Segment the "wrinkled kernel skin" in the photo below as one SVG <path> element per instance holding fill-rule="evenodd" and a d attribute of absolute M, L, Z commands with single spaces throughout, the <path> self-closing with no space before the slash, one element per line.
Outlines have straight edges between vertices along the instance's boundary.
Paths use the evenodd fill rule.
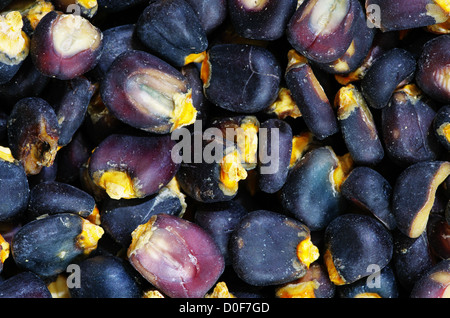
<path fill-rule="evenodd" d="M 139 285 L 136 279 L 133 269 L 128 262 L 116 256 L 108 255 L 98 255 L 82 261 L 79 265 L 80 270 L 83 274 L 80 278 L 80 285 L 73 288 L 69 288 L 71 298 L 140 298 L 142 293 Z"/>
<path fill-rule="evenodd" d="M 289 282 L 306 275 L 306 266 L 299 260 L 296 252 L 298 244 L 309 237 L 310 233 L 308 228 L 303 224 L 296 220 L 271 211 L 263 210 L 257 210 L 249 213 L 244 217 L 234 231 L 230 240 L 230 247 L 233 268 L 239 277 L 250 285 L 259 286 L 277 285 Z"/>
<path fill-rule="evenodd" d="M 450 163 L 443 161 L 424 161 L 408 166 L 398 177 L 393 189 L 392 206 L 398 229 L 404 234 L 412 238 L 417 237 L 422 233 L 411 234 L 411 228 L 418 215 L 421 213 L 427 215 L 431 211 L 431 206 L 425 207 L 428 200 L 435 201 L 435 190 L 432 192 L 432 185 L 435 181 L 436 176 L 439 170 L 450 165 Z"/>
<path fill-rule="evenodd" d="M 386 152 L 390 159 L 401 165 L 407 165 L 422 161 L 430 160 L 434 160 L 438 157 L 440 148 L 432 130 L 433 121 L 436 114 L 432 106 L 419 96 L 411 96 L 403 91 L 398 89 L 392 96 L 387 106 L 382 109 L 381 116 L 381 132 L 385 147 Z"/>
<path fill-rule="evenodd" d="M 53 37 L 52 30 L 54 24 L 62 13 L 55 11 L 51 11 L 42 18 L 34 32 L 30 44 L 30 54 L 37 69 L 46 76 L 57 78 L 63 80 L 71 79 L 84 74 L 94 68 L 101 56 L 103 47 L 101 42 L 98 47 L 82 51 L 72 56 L 62 56 L 55 50 L 52 37 Z M 99 36 L 102 34 L 99 30 Z"/>
<path fill-rule="evenodd" d="M 38 184 L 33 187 L 30 192 L 30 198 L 28 204 L 28 208 L 26 213 L 29 218 L 34 219 L 45 214 L 68 213 L 78 214 L 83 217 L 88 217 L 93 213 L 96 203 L 93 197 L 88 193 L 70 184 L 54 181 L 46 181 Z"/>
<path fill-rule="evenodd" d="M 450 272 L 450 259 L 445 259 L 447 260 L 442 260 L 435 265 L 420 277 L 416 282 L 410 294 L 410 298 L 443 298 L 443 294 L 446 290 L 446 299 L 448 296 L 448 292 Z"/>
<path fill-rule="evenodd" d="M 204 52 L 208 46 L 208 40 L 204 29 L 197 15 L 193 9 L 186 1 L 165 0 L 163 1 L 151 1 L 139 18 L 136 24 L 136 34 L 145 46 L 161 58 L 168 61 L 175 66 L 180 67 L 185 65 L 185 58 L 191 54 L 196 54 Z M 169 40 L 167 35 L 171 35 Z"/>
<path fill-rule="evenodd" d="M 337 27 L 330 34 L 316 33 L 311 27 L 311 10 L 308 8 L 312 5 L 320 7 L 322 0 L 317 1 L 313 0 L 305 0 L 299 7 L 289 21 L 286 31 L 288 40 L 294 49 L 304 55 L 310 60 L 321 63 L 329 63 L 341 57 L 347 50 L 353 38 L 355 21 L 358 14 L 356 10 L 363 10 L 360 6 L 356 5 L 357 0 L 349 0 L 345 1 L 346 12 L 343 19 Z"/>
<path fill-rule="evenodd" d="M 26 210 L 30 195 L 29 185 L 26 174 L 22 165 L 18 163 L 13 163 L 6 161 L 0 159 L 0 187 L 2 190 L 2 203 L 0 206 L 0 220 L 1 222 L 17 220 Z"/>
<path fill-rule="evenodd" d="M 373 63 L 361 81 L 361 91 L 369 106 L 376 109 L 380 109 L 386 107 L 394 91 L 401 82 L 411 80 L 412 77 L 416 68 L 416 61 L 412 53 L 400 48 L 395 48 L 386 52 Z"/>
<path fill-rule="evenodd" d="M 337 272 L 347 285 L 354 282 L 362 278 L 368 276 L 372 273 L 367 271 L 369 265 L 376 264 L 381 270 L 390 262 L 393 252 L 393 240 L 390 232 L 377 220 L 370 216 L 349 213 L 336 217 L 327 227 L 323 236 L 325 250 L 329 251 Z"/>
<path fill-rule="evenodd" d="M 228 10 L 234 28 L 237 33 L 246 38 L 250 39 L 270 41 L 278 39 L 284 35 L 286 26 L 293 13 L 295 12 L 297 4 L 296 0 L 281 1 L 273 0 L 268 0 L 262 7 L 252 8 L 247 8 L 244 0 L 233 0 L 228 2 Z"/>
<path fill-rule="evenodd" d="M 341 188 L 341 192 L 344 197 L 351 202 L 364 209 L 369 211 L 390 230 L 395 229 L 396 225 L 395 218 L 391 211 L 391 207 L 392 187 L 388 181 L 377 171 L 368 167 L 360 166 L 354 168 L 343 183 Z"/>
<path fill-rule="evenodd" d="M 441 35 L 429 41 L 423 46 L 421 54 L 417 63 L 418 66 L 416 76 L 415 78 L 418 86 L 427 94 L 437 101 L 444 103 L 450 103 L 450 87 L 448 78 L 450 58 L 450 35 Z"/>
<path fill-rule="evenodd" d="M 160 214 L 153 217 L 152 221 L 151 237 L 138 249 L 128 251 L 129 259 L 132 265 L 151 283 L 168 296 L 174 298 L 195 298 L 204 297 L 207 291 L 215 284 L 225 267 L 223 256 L 211 236 L 197 224 L 175 216 Z"/>
<path fill-rule="evenodd" d="M 334 169 L 336 169 L 338 163 L 332 149 L 325 146 L 309 151 L 296 166 L 292 168 L 283 187 L 280 191 L 280 202 L 284 210 L 305 224 L 310 230 L 315 231 L 324 229 L 342 210 L 345 202 L 341 195 L 335 191 L 334 186 L 330 180 L 330 175 Z"/>
<path fill-rule="evenodd" d="M 17 273 L 17 274 L 5 280 L 0 283 L 0 298 L 52 298 L 50 291 L 49 291 L 45 282 L 42 278 L 37 275 L 33 273 L 28 271 Z"/>
<path fill-rule="evenodd" d="M 240 44 L 216 44 L 211 47 L 208 52 L 208 59 L 202 63 L 209 63 L 210 67 L 210 77 L 204 85 L 204 91 L 207 98 L 216 105 L 222 108 L 233 112 L 244 113 L 253 113 L 264 110 L 272 104 L 277 97 L 279 86 L 281 79 L 281 69 L 278 61 L 270 51 L 262 47 Z"/>
<path fill-rule="evenodd" d="M 44 100 L 38 97 L 28 97 L 20 100 L 15 104 L 9 116 L 7 128 L 9 147 L 14 158 L 18 160 L 24 164 L 26 175 L 34 175 L 39 173 L 43 166 L 51 166 L 55 159 L 60 130 L 56 115 L 52 107 Z M 30 152 L 30 148 L 34 146 L 38 148 L 37 154 Z"/>
<path fill-rule="evenodd" d="M 88 169 L 90 177 L 96 182 L 95 177 L 97 173 L 112 171 L 122 171 L 128 174 L 133 182 L 138 197 L 145 197 L 155 193 L 172 180 L 178 170 L 179 165 L 173 162 L 171 156 L 171 151 L 174 144 L 169 135 L 141 136 L 114 134 L 109 136 L 99 144 L 91 156 Z"/>
<path fill-rule="evenodd" d="M 170 116 L 166 117 L 155 113 L 153 109 L 154 105 L 145 106 L 135 100 L 135 95 L 127 91 L 127 86 L 134 76 L 144 75 L 150 72 L 153 80 L 159 81 L 159 85 L 163 85 L 167 88 L 176 85 L 180 87 L 178 92 L 184 94 L 188 92 L 188 83 L 185 77 L 176 69 L 166 62 L 153 55 L 143 51 L 135 50 L 130 50 L 119 55 L 113 62 L 100 86 L 100 92 L 102 100 L 111 113 L 118 119 L 131 126 L 142 130 L 160 134 L 165 134 L 171 131 L 173 124 Z M 157 77 L 156 71 L 157 71 L 168 77 L 163 79 Z"/>

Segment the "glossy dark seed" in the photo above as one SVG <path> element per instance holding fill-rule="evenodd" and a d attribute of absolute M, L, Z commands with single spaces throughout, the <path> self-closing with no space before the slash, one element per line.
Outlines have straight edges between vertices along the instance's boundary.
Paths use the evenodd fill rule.
<path fill-rule="evenodd" d="M 103 201 L 101 207 L 100 213 L 101 219 L 101 226 L 113 239 L 124 247 L 128 247 L 132 241 L 131 233 L 141 224 L 147 223 L 153 215 L 163 213 L 182 217 L 186 209 L 186 205 L 183 194 L 177 189 L 172 187 L 172 180 L 168 186 L 164 187 L 156 194 L 140 199 L 119 200 L 109 199 Z"/>
<path fill-rule="evenodd" d="M 384 108 L 388 103 L 395 89 L 412 80 L 416 66 L 416 61 L 412 54 L 405 50 L 397 47 L 386 52 L 373 63 L 361 81 L 361 91 L 369 106 L 378 109 Z"/>
<path fill-rule="evenodd" d="M 141 50 L 145 47 L 140 43 L 135 34 L 135 24 L 127 24 L 109 28 L 109 29 L 103 31 L 103 48 L 102 55 L 95 67 L 94 71 L 97 77 L 102 78 L 104 77 L 112 63 L 121 53 L 131 50 Z"/>
<path fill-rule="evenodd" d="M 133 240 L 127 252 L 129 260 L 136 270 L 163 293 L 170 297 L 178 298 L 203 297 L 217 281 L 225 268 L 223 256 L 211 236 L 199 226 L 182 218 L 163 214 L 159 214 L 152 217 L 150 221 L 138 227 L 133 233 Z"/>
<path fill-rule="evenodd" d="M 104 189 L 111 198 L 116 199 L 123 199 L 142 198 L 154 194 L 171 181 L 180 166 L 172 160 L 171 152 L 174 144 L 169 135 L 145 136 L 121 135 L 115 134 L 109 136 L 98 145 L 91 156 L 89 162 L 88 172 L 91 179 L 96 185 Z"/>
<path fill-rule="evenodd" d="M 252 211 L 244 217 L 233 233 L 230 243 L 233 267 L 240 278 L 251 285 L 262 286 L 282 284 L 304 276 L 309 265 L 315 261 L 319 256 L 318 248 L 311 242 L 309 229 L 300 222 L 277 213 L 265 210 Z"/>
<path fill-rule="evenodd" d="M 55 111 L 60 128 L 58 143 L 60 147 L 66 146 L 71 141 L 74 134 L 83 123 L 89 103 L 95 91 L 96 87 L 91 81 L 86 78 L 81 76 L 71 80 L 63 81 L 57 80 L 50 82 L 46 89 L 51 90 L 46 97 L 46 100 L 51 104 Z"/>
<path fill-rule="evenodd" d="M 418 238 L 411 238 L 398 231 L 393 231 L 394 249 L 392 263 L 396 272 L 397 279 L 400 285 L 408 291 L 410 291 L 417 280 L 428 270 L 434 265 L 434 258 L 431 253 L 429 244 L 426 233 L 422 233 Z"/>
<path fill-rule="evenodd" d="M 116 256 L 104 255 L 99 255 L 86 259 L 79 263 L 80 277 L 79 285 L 69 289 L 71 298 L 140 298 L 142 294 L 141 288 L 138 283 L 134 269 L 123 259 Z"/>
<path fill-rule="evenodd" d="M 250 39 L 270 41 L 278 39 L 284 35 L 287 24 L 296 9 L 297 1 L 293 0 L 284 1 L 268 0 L 260 1 L 238 0 L 228 1 L 228 11 L 235 31 L 242 36 Z"/>
<path fill-rule="evenodd" d="M 46 285 L 45 281 L 37 275 L 33 273 L 28 271 L 17 273 L 17 274 L 5 280 L 0 283 L 0 298 L 53 298 L 49 290 Z"/>
<path fill-rule="evenodd" d="M 411 291 L 410 298 L 449 298 L 449 289 L 450 263 L 450 259 L 446 259 L 439 262 L 426 272 L 416 283 Z"/>
<path fill-rule="evenodd" d="M 71 79 L 84 74 L 94 68 L 100 58 L 102 51 L 102 35 L 101 31 L 86 19 L 78 15 L 66 14 L 56 11 L 51 11 L 42 18 L 35 30 L 30 45 L 30 54 L 37 69 L 46 76 L 53 77 L 63 80 Z"/>
<path fill-rule="evenodd" d="M 339 286 L 336 294 L 341 298 L 398 298 L 399 294 L 399 289 L 396 276 L 391 266 L 387 265 L 379 272 L 373 272 L 371 277 L 365 279 L 363 278 L 353 283 L 347 285 Z"/>
<path fill-rule="evenodd" d="M 22 216 L 29 201 L 30 193 L 28 180 L 24 169 L 22 165 L 11 158 L 8 160 L 0 159 L 0 187 L 2 191 L 3 198 L 0 207 L 0 221 L 11 221 L 16 220 Z"/>
<path fill-rule="evenodd" d="M 204 29 L 194 9 L 185 0 L 157 0 L 150 2 L 141 15 L 136 23 L 136 31 L 137 35 L 143 44 L 156 55 L 177 67 L 185 65 L 202 57 L 208 46 L 208 40 Z"/>
<path fill-rule="evenodd" d="M 345 158 L 338 158 L 334 152 L 330 147 L 319 147 L 306 153 L 300 161 L 292 168 L 286 181 L 283 187 L 280 191 L 280 201 L 284 210 L 302 222 L 313 231 L 322 230 L 335 218 L 339 215 L 344 207 L 345 202 L 340 192 L 340 186 L 351 168 Z"/>
<path fill-rule="evenodd" d="M 353 39 L 355 21 L 358 14 L 358 10 L 362 10 L 361 6 L 355 5 L 357 1 L 351 0 L 340 1 L 334 0 L 307 0 L 302 2 L 300 6 L 291 18 L 286 30 L 287 34 L 287 38 L 292 47 L 301 54 L 314 61 L 321 63 L 329 63 L 341 57 L 347 50 Z"/>
<path fill-rule="evenodd" d="M 192 6 L 198 17 L 203 28 L 208 35 L 217 29 L 225 20 L 227 16 L 227 0 L 186 0 L 187 3 Z"/>
<path fill-rule="evenodd" d="M 343 183 L 341 189 L 342 195 L 348 200 L 359 207 L 371 213 L 390 230 L 395 229 L 396 225 L 395 219 L 391 209 L 392 187 L 388 181 L 377 171 L 368 167 L 360 166 L 353 169 Z"/>
<path fill-rule="evenodd" d="M 99 224 L 99 213 L 96 202 L 92 196 L 86 192 L 72 185 L 55 181 L 48 181 L 37 184 L 31 189 L 27 212 L 27 216 L 32 219 L 38 218 L 40 216 L 48 214 L 49 215 L 59 213 L 68 213 L 77 214 L 89 220 L 95 224 Z"/>
<path fill-rule="evenodd" d="M 277 97 L 279 86 L 281 79 L 281 69 L 278 61 L 270 51 L 262 47 L 252 45 L 236 44 L 218 44 L 212 46 L 207 52 L 207 56 L 202 64 L 201 74 L 204 85 L 204 91 L 206 96 L 213 104 L 230 111 L 242 113 L 254 113 L 265 109 L 271 105 Z"/>
<path fill-rule="evenodd" d="M 226 265 L 231 265 L 231 258 L 229 248 L 229 243 L 232 233 L 242 219 L 248 212 L 238 201 L 233 200 L 225 202 L 206 204 L 200 206 L 195 212 L 194 218 L 195 223 L 199 225 L 209 233 L 216 243 L 222 254 Z"/>
<path fill-rule="evenodd" d="M 43 99 L 36 97 L 27 97 L 17 102 L 9 115 L 7 128 L 8 132 L 8 142 L 13 156 L 23 164 L 27 175 L 34 175 L 39 173 L 44 166 L 48 167 L 52 165 L 55 159 L 58 148 L 59 128 L 57 117 L 52 107 Z"/>
<path fill-rule="evenodd" d="M 439 185 L 443 183 L 450 173 L 450 163 L 445 161 L 426 161 L 411 165 L 404 170 L 398 177 L 394 186 L 392 200 L 393 212 L 396 220 L 397 226 L 402 233 L 412 238 L 418 237 L 425 231 L 431 209 L 435 200 L 436 191 Z"/>
<path fill-rule="evenodd" d="M 337 116 L 341 132 L 348 150 L 356 164 L 365 165 L 376 165 L 384 158 L 384 149 L 380 139 L 374 118 L 359 89 L 350 84 L 341 88 L 336 95 L 335 103 L 338 107 Z"/>
<path fill-rule="evenodd" d="M 188 85 L 187 79 L 174 67 L 155 56 L 143 51 L 132 50 L 123 53 L 115 59 L 102 82 L 100 90 L 102 100 L 112 114 L 117 118 L 129 125 L 136 128 L 154 133 L 165 134 L 171 132 L 177 128 L 192 124 L 195 120 L 197 111 L 192 104 L 192 91 Z"/>
<path fill-rule="evenodd" d="M 438 156 L 440 149 L 433 130 L 433 121 L 436 114 L 431 103 L 422 95 L 415 85 L 407 85 L 394 92 L 387 106 L 382 109 L 381 120 L 381 131 L 387 155 L 395 162 L 401 165 L 406 165 L 422 161 L 431 160 L 435 160 Z"/>
<path fill-rule="evenodd" d="M 372 28 L 367 25 L 365 12 L 362 7 L 356 10 L 356 15 L 354 23 L 355 24 L 354 28 L 359 31 L 353 33 L 354 35 L 352 41 L 344 54 L 337 59 L 328 63 L 313 63 L 320 68 L 329 73 L 342 75 L 350 73 L 356 70 L 360 66 L 362 65 L 370 50 L 376 33 L 376 29 Z M 358 2 L 352 3 L 360 7 L 362 5 Z"/>
<path fill-rule="evenodd" d="M 289 63 L 285 75 L 285 79 L 293 99 L 298 106 L 303 119 L 306 125 L 316 138 L 322 140 L 338 132 L 339 129 L 336 115 L 332 107 L 323 87 L 316 76 L 308 61 L 305 57 L 300 55 L 295 51 L 291 50 L 288 54 Z"/>
<path fill-rule="evenodd" d="M 14 235 L 11 244 L 11 253 L 16 264 L 21 268 L 25 270 L 31 271 L 41 276 L 48 277 L 64 272 L 68 265 L 72 263 L 78 259 L 87 255 L 97 248 L 98 241 L 104 233 L 103 229 L 79 216 L 74 214 L 63 213 L 52 215 L 29 222 L 19 229 Z"/>
<path fill-rule="evenodd" d="M 386 52 L 394 48 L 398 43 L 398 34 L 395 32 L 375 32 L 372 44 L 364 59 L 358 67 L 353 71 L 347 74 L 336 74 L 335 77 L 336 81 L 342 85 L 346 85 L 353 82 L 361 80 L 366 74 L 375 61 L 380 57 Z M 336 63 L 342 60 L 346 60 L 347 51 L 343 57 L 335 61 Z M 351 49 L 351 46 L 348 48 Z"/>
<path fill-rule="evenodd" d="M 448 78 L 450 58 L 450 35 L 441 35 L 429 41 L 423 46 L 421 54 L 417 63 L 417 72 L 415 78 L 418 86 L 428 95 L 439 102 L 446 103 L 450 103 L 450 86 Z"/>
<path fill-rule="evenodd" d="M 290 166 L 293 140 L 293 135 L 291 126 L 283 120 L 277 119 L 269 119 L 261 123 L 260 129 L 260 138 L 264 138 L 259 150 L 259 159 L 258 170 L 259 176 L 258 181 L 259 189 L 267 193 L 274 193 L 281 189 L 285 182 L 288 176 Z M 265 137 L 261 137 L 262 131 L 264 131 Z M 276 131 L 275 135 L 272 133 Z"/>
<path fill-rule="evenodd" d="M 389 231 L 378 221 L 374 217 L 356 214 L 344 214 L 334 219 L 327 227 L 324 234 L 324 247 L 325 249 L 324 258 L 331 281 L 337 285 L 344 285 L 353 283 L 360 279 L 367 277 L 373 273 L 373 264 L 379 270 L 383 269 L 391 260 L 393 252 L 393 240 Z"/>
<path fill-rule="evenodd" d="M 27 97 L 36 97 L 41 94 L 49 81 L 49 78 L 37 70 L 32 62 L 31 57 L 28 57 L 23 63 L 18 71 L 10 81 L 0 86 L 0 96 L 2 100 L 3 109 L 7 110 L 11 110 L 16 103 L 21 99 Z"/>
<path fill-rule="evenodd" d="M 381 0 L 369 0 L 365 2 L 367 16 L 377 28 L 379 28 L 384 32 L 398 30 L 404 30 L 412 28 L 417 28 L 443 22 L 447 20 L 449 11 L 445 7 L 445 1 L 423 0 L 409 2 L 404 0 L 398 0 L 386 2 Z"/>

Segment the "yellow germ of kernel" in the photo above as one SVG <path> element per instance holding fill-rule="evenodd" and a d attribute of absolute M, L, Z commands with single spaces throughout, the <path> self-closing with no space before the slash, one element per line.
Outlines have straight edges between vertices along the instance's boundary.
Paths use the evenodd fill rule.
<path fill-rule="evenodd" d="M 311 263 L 312 263 L 319 258 L 319 251 L 317 247 L 311 242 L 310 237 L 309 237 L 301 241 L 297 246 L 297 256 L 300 261 L 301 261 L 308 269 Z"/>
<path fill-rule="evenodd" d="M 22 15 L 17 11 L 12 11 L 4 15 L 0 15 L 0 52 L 4 54 L 11 60 L 22 60 L 28 55 L 29 49 L 29 39 L 27 35 L 22 31 L 23 25 Z M 3 62 L 7 62 L 7 60 Z"/>

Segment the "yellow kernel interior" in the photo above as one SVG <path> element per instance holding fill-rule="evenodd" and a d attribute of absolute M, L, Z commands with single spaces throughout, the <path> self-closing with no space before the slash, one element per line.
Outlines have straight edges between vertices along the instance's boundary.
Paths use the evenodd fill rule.
<path fill-rule="evenodd" d="M 308 237 L 300 242 L 297 246 L 297 256 L 298 258 L 301 262 L 303 264 L 308 268 L 309 268 L 310 264 L 317 260 L 320 256 L 318 248 L 313 244 L 310 238 L 311 237 Z"/>
<path fill-rule="evenodd" d="M 244 119 L 240 126 L 237 130 L 237 145 L 244 165 L 246 169 L 250 169 L 255 167 L 257 163 L 258 139 L 259 123 L 254 116 L 249 116 Z"/>
<path fill-rule="evenodd" d="M 9 256 L 10 252 L 10 244 L 4 239 L 2 235 L 0 235 L 0 260 L 2 265 Z"/>
<path fill-rule="evenodd" d="M 189 55 L 185 57 L 185 59 L 184 64 L 187 65 L 191 63 L 202 63 L 206 56 L 206 51 L 202 52 L 189 54 Z"/>
<path fill-rule="evenodd" d="M 35 29 L 40 20 L 48 13 L 54 10 L 56 10 L 55 9 L 52 3 L 48 1 L 47 1 L 40 0 L 35 2 L 32 6 L 28 8 L 23 12 L 22 13 L 23 16 L 27 18 L 31 25 L 32 29 Z"/>
<path fill-rule="evenodd" d="M 278 96 L 274 103 L 267 109 L 267 112 L 276 114 L 278 118 L 283 119 L 287 117 L 297 118 L 302 116 L 298 106 L 292 98 L 290 90 L 284 87 L 281 87 L 278 93 Z"/>
<path fill-rule="evenodd" d="M 238 183 L 239 181 L 247 178 L 247 172 L 242 165 L 240 156 L 237 150 L 234 150 L 224 156 L 220 165 L 221 166 L 220 173 L 220 180 L 221 182 L 220 187 L 223 192 L 227 194 L 234 194 L 238 189 Z"/>
<path fill-rule="evenodd" d="M 97 184 L 102 188 L 105 189 L 106 193 L 113 199 L 130 199 L 138 197 L 138 194 L 134 187 L 134 182 L 131 178 L 127 172 L 123 171 L 110 170 L 102 173 L 100 177 L 94 177 L 94 180 L 97 180 Z"/>
<path fill-rule="evenodd" d="M 334 264 L 330 250 L 326 250 L 325 254 L 323 256 L 324 262 L 327 269 L 330 280 L 336 285 L 342 285 L 346 284 L 345 280 L 341 277 Z"/>
<path fill-rule="evenodd" d="M 343 182 L 345 181 L 352 169 L 354 164 L 351 155 L 348 153 L 338 157 L 338 163 L 337 168 L 333 170 L 332 177 L 332 182 L 336 190 L 336 191 L 340 191 Z"/>
<path fill-rule="evenodd" d="M 22 31 L 23 23 L 22 16 L 19 11 L 12 11 L 4 15 L 0 15 L 0 53 L 2 53 L 1 62 L 12 65 L 22 61 L 29 54 L 29 37 Z"/>
<path fill-rule="evenodd" d="M 316 298 L 315 294 L 315 290 L 319 288 L 320 284 L 316 280 L 307 281 L 296 283 L 290 283 L 277 289 L 275 295 L 279 298 Z"/>
<path fill-rule="evenodd" d="M 228 288 L 225 282 L 218 282 L 214 288 L 212 292 L 206 295 L 205 298 L 237 298 L 231 293 L 230 293 Z"/>
<path fill-rule="evenodd" d="M 197 115 L 197 109 L 193 106 L 192 97 L 192 92 L 190 88 L 188 93 L 176 93 L 173 95 L 174 107 L 171 118 L 173 124 L 172 131 L 180 127 L 186 126 L 194 123 L 196 119 Z"/>
<path fill-rule="evenodd" d="M 408 236 L 412 238 L 417 238 L 422 234 L 426 227 L 431 209 L 434 203 L 435 199 L 436 192 L 438 187 L 450 174 L 450 162 L 444 162 L 438 170 L 433 179 L 431 183 L 427 192 L 427 197 L 425 203 L 421 209 L 417 213 L 409 229 Z"/>
<path fill-rule="evenodd" d="M 82 222 L 82 232 L 78 236 L 76 241 L 78 247 L 82 249 L 86 255 L 90 254 L 94 250 L 97 248 L 98 242 L 103 235 L 104 231 L 102 227 L 98 226 L 83 218 L 81 218 Z"/>
<path fill-rule="evenodd" d="M 292 146 L 290 162 L 290 168 L 292 168 L 303 156 L 310 147 L 313 140 L 313 135 L 309 132 L 305 132 L 300 134 L 293 137 L 292 142 Z"/>

